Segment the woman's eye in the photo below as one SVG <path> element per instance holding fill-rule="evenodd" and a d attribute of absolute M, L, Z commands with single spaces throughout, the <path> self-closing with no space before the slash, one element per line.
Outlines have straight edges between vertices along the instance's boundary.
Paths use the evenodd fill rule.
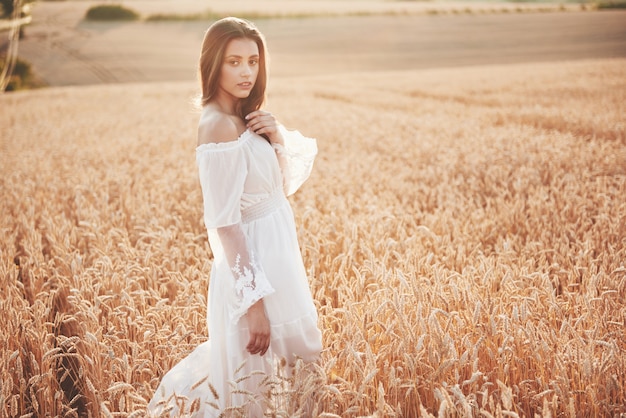
<path fill-rule="evenodd" d="M 254 66 L 258 64 L 258 60 L 251 60 L 249 63 L 249 64 Z"/>
<path fill-rule="evenodd" d="M 239 65 L 239 61 L 235 60 L 231 61 L 230 60 L 230 64 L 234 66 L 235 66 Z"/>

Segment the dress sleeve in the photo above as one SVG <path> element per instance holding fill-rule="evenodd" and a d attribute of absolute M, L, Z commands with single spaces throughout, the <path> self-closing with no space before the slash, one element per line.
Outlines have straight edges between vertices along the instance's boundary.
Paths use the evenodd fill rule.
<path fill-rule="evenodd" d="M 244 315 L 253 304 L 274 291 L 263 270 L 257 262 L 255 255 L 242 228 L 240 203 L 247 174 L 247 165 L 245 155 L 241 147 L 236 146 L 228 147 L 223 144 L 206 144 L 197 150 L 196 156 L 204 204 L 204 220 L 207 230 L 216 230 L 224 255 L 232 271 L 234 295 L 228 299 L 233 303 L 228 303 L 230 320 L 236 323 Z"/>
<path fill-rule="evenodd" d="M 313 163 L 318 151 L 316 140 L 313 138 L 304 137 L 299 131 L 292 131 L 288 130 L 281 125 L 279 128 L 284 140 L 284 146 L 277 144 L 272 144 L 277 154 L 283 177 L 285 193 L 289 196 L 296 192 L 299 188 L 307 179 L 312 171 Z"/>

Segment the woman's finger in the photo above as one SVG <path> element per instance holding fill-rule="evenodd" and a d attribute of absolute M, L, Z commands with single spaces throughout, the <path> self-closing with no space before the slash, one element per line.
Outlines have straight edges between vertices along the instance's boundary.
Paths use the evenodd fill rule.
<path fill-rule="evenodd" d="M 276 119 L 271 113 L 259 111 L 256 111 L 249 114 L 246 118 L 248 127 L 252 127 L 258 124 L 262 124 L 270 126 L 278 124 L 277 123 Z"/>
<path fill-rule="evenodd" d="M 246 349 L 252 354 L 254 354 L 253 351 L 256 350 L 257 343 L 256 341 L 256 337 L 255 335 L 251 335 L 248 343 Z"/>
<path fill-rule="evenodd" d="M 275 125 L 276 123 L 276 119 L 270 116 L 260 116 L 249 119 L 247 123 L 248 126 L 259 124 L 271 125 Z"/>
<path fill-rule="evenodd" d="M 261 355 L 265 353 L 269 345 L 268 339 L 257 335 L 251 336 L 250 340 L 246 348 L 252 354 L 262 353 Z"/>
<path fill-rule="evenodd" d="M 269 348 L 269 338 L 265 337 L 257 336 L 251 336 L 248 344 L 246 348 L 249 353 L 253 355 L 256 354 L 260 354 L 261 356 L 265 354 Z"/>
<path fill-rule="evenodd" d="M 251 120 L 257 117 L 268 116 L 273 117 L 272 113 L 265 111 L 261 110 L 258 110 L 254 111 L 245 116 L 246 121 L 247 120 Z"/>

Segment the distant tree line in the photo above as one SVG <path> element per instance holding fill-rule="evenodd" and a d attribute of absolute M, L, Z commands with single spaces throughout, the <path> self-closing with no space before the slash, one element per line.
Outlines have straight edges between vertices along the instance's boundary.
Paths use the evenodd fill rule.
<path fill-rule="evenodd" d="M 22 7 L 26 4 L 31 3 L 35 0 L 22 0 L 18 2 L 17 0 L 0 0 L 0 18 L 11 18 L 15 10 L 15 6 L 19 3 Z M 20 10 L 21 14 L 23 14 L 23 10 Z M 22 17 L 21 15 L 17 17 Z"/>
<path fill-rule="evenodd" d="M 10 17 L 12 14 L 14 10 L 14 0 L 0 0 L 0 5 L 2 10 L 0 10 L 1 13 L 0 16 L 5 17 Z"/>

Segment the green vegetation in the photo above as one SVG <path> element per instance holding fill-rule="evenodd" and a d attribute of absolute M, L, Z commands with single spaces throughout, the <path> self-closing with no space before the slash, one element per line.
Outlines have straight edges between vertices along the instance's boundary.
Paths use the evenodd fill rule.
<path fill-rule="evenodd" d="M 263 19 L 270 19 L 293 18 L 299 19 L 306 18 L 348 16 L 356 17 L 363 16 L 397 16 L 410 14 L 405 11 L 384 11 L 380 12 L 352 11 L 354 12 L 338 13 L 325 12 L 283 13 L 247 12 L 239 13 L 235 13 L 238 17 L 253 21 Z M 556 8 L 544 7 L 534 7 L 524 8 L 518 7 L 514 9 L 503 7 L 498 7 L 498 1 L 495 0 L 493 9 L 475 9 L 470 7 L 466 7 L 462 9 L 433 9 L 425 10 L 423 13 L 428 15 L 451 14 L 496 13 L 525 12 L 537 11 L 546 12 L 567 10 L 564 4 L 560 2 L 560 7 Z M 142 19 L 148 22 L 198 21 L 215 21 L 233 14 L 218 12 L 209 9 L 203 12 L 191 13 L 162 13 L 152 14 Z M 510 1 L 522 3 L 530 3 L 539 2 L 543 0 L 510 0 Z M 626 0 L 599 0 L 609 4 L 613 4 L 617 2 L 624 4 Z M 584 0 L 563 0 L 566 4 L 571 3 L 577 3 Z M 121 8 L 121 6 L 105 6 L 108 7 Z M 581 3 L 583 11 L 585 3 Z M 140 18 L 136 13 L 135 19 Z"/>
<path fill-rule="evenodd" d="M 15 10 L 14 7 L 14 0 L 0 0 L 0 18 L 10 18 Z M 34 2 L 34 0 L 24 0 L 22 3 L 22 7 L 19 14 L 23 17 L 26 9 L 28 8 L 28 4 Z"/>
<path fill-rule="evenodd" d="M 225 16 L 223 16 L 209 10 L 203 13 L 181 14 L 154 14 L 147 17 L 145 21 L 190 21 L 213 20 L 217 20 Z"/>
<path fill-rule="evenodd" d="M 5 91 L 12 91 L 39 87 L 43 86 L 41 82 L 37 81 L 32 71 L 30 63 L 18 58 Z M 0 73 L 5 66 L 5 57 L 0 57 Z"/>
<path fill-rule="evenodd" d="M 232 15 L 227 13 L 218 13 L 211 10 L 204 11 L 206 12 L 187 14 L 154 14 L 147 17 L 145 21 L 214 21 Z M 236 16 L 248 20 L 254 20 L 276 18 L 300 18 L 313 17 L 332 16 L 332 14 L 326 13 L 294 13 L 276 14 L 257 12 L 245 12 L 241 13 L 237 13 Z"/>
<path fill-rule="evenodd" d="M 99 5 L 89 8 L 85 16 L 85 20 L 102 21 L 130 21 L 139 19 L 139 14 L 133 10 L 120 5 Z"/>
<path fill-rule="evenodd" d="M 595 3 L 597 10 L 619 9 L 626 9 L 626 0 L 606 0 L 602 1 L 599 1 Z"/>
<path fill-rule="evenodd" d="M 4 17 L 8 16 L 10 17 L 14 10 L 14 5 L 13 0 L 0 0 L 0 17 Z"/>

